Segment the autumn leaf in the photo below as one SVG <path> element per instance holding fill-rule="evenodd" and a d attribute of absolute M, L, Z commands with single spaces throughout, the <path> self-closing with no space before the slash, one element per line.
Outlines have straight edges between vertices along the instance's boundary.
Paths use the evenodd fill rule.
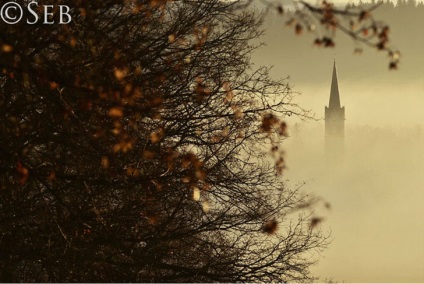
<path fill-rule="evenodd" d="M 53 90 L 60 88 L 59 87 L 59 85 L 55 82 L 53 81 L 49 83 L 50 89 Z"/>
<path fill-rule="evenodd" d="M 18 161 L 17 164 L 16 170 L 18 174 L 19 178 L 19 182 L 21 185 L 25 184 L 29 176 L 29 172 L 27 168 L 26 169 L 20 161 Z"/>
<path fill-rule="evenodd" d="M 159 128 L 158 130 L 151 133 L 150 138 L 151 142 L 155 144 L 156 143 L 157 143 L 165 136 L 165 132 L 163 128 Z"/>
<path fill-rule="evenodd" d="M 152 151 L 148 150 L 144 150 L 143 153 L 143 158 L 147 160 L 153 159 L 155 157 L 155 153 Z"/>
<path fill-rule="evenodd" d="M 174 43 L 176 38 L 174 34 L 170 34 L 168 37 L 168 42 L 170 43 Z"/>
<path fill-rule="evenodd" d="M 277 10 L 279 14 L 283 14 L 284 12 L 284 10 L 282 6 L 280 4 L 277 8 Z"/>
<path fill-rule="evenodd" d="M 389 69 L 392 70 L 396 70 L 398 67 L 397 62 L 390 62 L 389 65 Z"/>
<path fill-rule="evenodd" d="M 148 224 L 151 225 L 156 225 L 158 222 L 158 220 L 156 215 L 149 215 L 151 216 L 147 216 Z"/>
<path fill-rule="evenodd" d="M 361 11 L 359 15 L 359 20 L 358 18 L 359 22 L 365 21 L 363 20 L 367 19 L 370 15 L 371 14 L 367 11 Z"/>
<path fill-rule="evenodd" d="M 365 36 L 368 36 L 368 29 L 367 28 L 363 28 L 362 30 L 362 34 Z"/>
<path fill-rule="evenodd" d="M 322 40 L 324 47 L 335 47 L 335 43 L 334 42 L 331 38 L 326 37 L 325 36 Z"/>
<path fill-rule="evenodd" d="M 269 133 L 274 125 L 278 122 L 278 119 L 272 114 L 266 114 L 262 119 L 262 123 L 260 128 L 262 132 L 267 132 Z"/>
<path fill-rule="evenodd" d="M 317 37 L 314 41 L 314 45 L 319 46 L 323 45 L 322 44 L 322 40 L 318 38 Z"/>
<path fill-rule="evenodd" d="M 123 111 L 121 107 L 111 107 L 113 108 L 109 109 L 108 116 L 114 118 L 119 118 L 123 116 Z"/>
<path fill-rule="evenodd" d="M 129 176 L 134 177 L 138 177 L 140 175 L 140 171 L 137 169 L 133 167 L 128 167 L 126 171 L 126 175 Z"/>
<path fill-rule="evenodd" d="M 200 189 L 198 187 L 194 187 L 193 190 L 193 200 L 198 201 L 200 200 Z"/>
<path fill-rule="evenodd" d="M 388 39 L 389 27 L 387 26 L 385 26 L 379 34 L 378 36 L 380 39 L 380 40 L 385 42 L 389 40 Z"/>
<path fill-rule="evenodd" d="M 389 56 L 392 60 L 396 61 L 399 60 L 400 56 L 400 52 L 398 51 L 389 51 Z"/>
<path fill-rule="evenodd" d="M 103 158 L 102 156 L 101 162 L 101 166 L 106 169 L 109 168 L 110 164 L 109 158 L 105 156 Z"/>
<path fill-rule="evenodd" d="M 51 171 L 47 178 L 47 179 L 51 181 L 55 179 L 56 177 L 56 175 L 55 171 Z"/>
<path fill-rule="evenodd" d="M 278 222 L 274 219 L 273 219 L 264 223 L 262 227 L 262 231 L 267 234 L 272 235 L 270 234 L 275 234 L 278 229 Z"/>
<path fill-rule="evenodd" d="M 71 37 L 70 42 L 71 47 L 75 47 L 77 43 L 77 41 L 75 37 Z"/>
<path fill-rule="evenodd" d="M 124 138 L 116 144 L 114 145 L 113 150 L 115 153 L 120 152 L 126 153 L 130 150 L 132 149 L 134 141 L 133 139 L 126 139 Z"/>
<path fill-rule="evenodd" d="M 185 176 L 180 180 L 184 183 L 190 183 L 191 179 L 189 176 Z"/>
<path fill-rule="evenodd" d="M 205 213 L 208 213 L 210 210 L 210 205 L 208 201 L 204 201 L 203 203 L 202 201 L 202 208 Z"/>
<path fill-rule="evenodd" d="M 302 34 L 303 30 L 303 26 L 302 25 L 298 23 L 298 24 L 295 25 L 295 33 L 298 35 Z"/>
<path fill-rule="evenodd" d="M 195 171 L 195 175 L 197 179 L 201 180 L 205 180 L 205 179 L 207 175 L 205 171 L 201 169 L 199 169 Z"/>
<path fill-rule="evenodd" d="M 207 97 L 211 94 L 211 90 L 204 85 L 203 83 L 199 82 L 195 88 L 194 92 L 196 93 L 196 99 L 198 103 L 200 103 Z"/>
<path fill-rule="evenodd" d="M 287 129 L 287 124 L 285 122 L 281 122 L 278 130 L 279 131 L 279 135 L 287 137 L 285 136 L 288 136 Z"/>
<path fill-rule="evenodd" d="M 385 41 L 381 41 L 377 43 L 376 46 L 378 50 L 384 50 L 386 47 L 386 43 Z"/>
<path fill-rule="evenodd" d="M 315 217 L 311 219 L 310 222 L 310 228 L 312 229 L 319 225 L 324 219 L 319 217 Z"/>
<path fill-rule="evenodd" d="M 128 71 L 127 69 L 115 69 L 114 71 L 114 75 L 116 79 L 120 81 L 121 80 L 127 75 Z"/>
<path fill-rule="evenodd" d="M 159 107 L 163 105 L 164 102 L 163 98 L 159 97 L 160 96 L 156 96 L 152 98 L 149 102 L 149 106 L 153 108 L 155 107 Z"/>
<path fill-rule="evenodd" d="M 4 44 L 1 46 L 1 50 L 5 53 L 9 53 L 13 51 L 13 46 L 8 44 Z"/>

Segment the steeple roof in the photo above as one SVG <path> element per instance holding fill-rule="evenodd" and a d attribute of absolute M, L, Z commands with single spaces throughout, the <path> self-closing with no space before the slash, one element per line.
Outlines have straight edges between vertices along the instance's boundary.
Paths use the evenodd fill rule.
<path fill-rule="evenodd" d="M 338 85 L 337 75 L 336 68 L 336 63 L 334 59 L 333 73 L 332 76 L 331 90 L 330 94 L 329 107 L 330 109 L 337 108 L 341 108 L 340 98 L 339 94 Z"/>

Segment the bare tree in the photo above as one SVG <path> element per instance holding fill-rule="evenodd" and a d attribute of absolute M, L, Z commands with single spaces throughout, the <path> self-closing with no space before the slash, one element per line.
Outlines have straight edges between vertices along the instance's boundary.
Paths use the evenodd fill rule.
<path fill-rule="evenodd" d="M 293 92 L 285 79 L 271 79 L 266 68 L 253 69 L 249 54 L 256 48 L 248 41 L 259 36 L 262 16 L 239 8 L 239 2 L 213 0 L 201 1 L 51 1 L 72 6 L 72 22 L 68 25 L 8 25 L 0 23 L 1 54 L 0 105 L 0 232 L 0 280 L 5 281 L 40 281 L 201 282 L 312 281 L 308 268 L 317 260 L 310 257 L 312 252 L 326 247 L 327 239 L 316 225 L 320 222 L 301 210 L 311 204 L 297 189 L 290 189 L 281 180 L 284 163 L 280 145 L 286 134 L 285 116 L 293 115 L 308 118 L 309 114 L 293 103 Z M 265 146 L 271 147 L 276 160 L 267 159 Z"/>

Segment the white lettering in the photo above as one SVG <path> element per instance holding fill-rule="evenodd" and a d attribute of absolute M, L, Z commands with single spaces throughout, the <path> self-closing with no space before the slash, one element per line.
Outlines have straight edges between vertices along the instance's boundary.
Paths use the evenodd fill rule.
<path fill-rule="evenodd" d="M 44 8 L 44 24 L 54 24 L 54 20 L 50 21 L 49 20 L 49 16 L 53 17 L 53 12 L 49 12 L 48 10 L 49 8 L 53 9 L 55 7 L 52 5 L 45 5 Z"/>
<path fill-rule="evenodd" d="M 23 15 L 23 11 L 21 7 L 18 3 L 12 2 L 7 2 L 1 7 L 0 11 L 0 15 L 3 21 L 8 24 L 14 24 L 18 23 L 21 19 Z"/>
<path fill-rule="evenodd" d="M 69 15 L 70 8 L 68 6 L 64 5 L 59 5 L 60 11 L 60 24 L 66 24 L 70 23 L 72 19 L 70 13 Z M 64 19 L 64 16 L 66 16 L 67 20 L 65 23 Z"/>
<path fill-rule="evenodd" d="M 29 3 L 28 6 L 28 10 L 34 17 L 34 21 L 32 22 L 31 23 L 29 19 L 27 19 L 27 23 L 30 24 L 35 24 L 38 20 L 39 18 L 35 11 L 30 7 L 33 5 L 33 4 L 38 7 L 38 3 L 33 1 L 34 2 Z"/>
<path fill-rule="evenodd" d="M 59 24 L 68 24 L 72 22 L 71 8 L 66 5 L 40 5 L 37 1 L 39 0 L 25 0 L 25 5 L 21 5 L 14 0 L 0 5 L 0 22 L 12 25 L 19 23 L 25 14 L 23 21 L 30 25 L 33 25 L 40 22 L 40 18 L 43 17 L 43 24 L 55 24 L 55 19 L 58 19 Z M 39 12 L 39 8 L 43 7 L 44 17 Z"/>

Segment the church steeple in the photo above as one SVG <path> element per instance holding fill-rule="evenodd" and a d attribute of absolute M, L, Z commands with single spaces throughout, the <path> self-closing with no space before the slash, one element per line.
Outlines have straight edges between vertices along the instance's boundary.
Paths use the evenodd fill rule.
<path fill-rule="evenodd" d="M 338 85 L 337 74 L 336 67 L 336 63 L 334 59 L 334 61 L 333 70 L 331 88 L 329 104 L 329 107 L 330 109 L 335 108 L 341 108 L 339 92 Z"/>
<path fill-rule="evenodd" d="M 328 151 L 335 154 L 340 153 L 340 149 L 343 149 L 345 126 L 344 128 L 345 120 L 345 108 L 341 106 L 339 90 L 338 85 L 338 81 L 335 61 L 334 61 L 330 93 L 329 106 L 325 108 L 325 131 Z"/>
<path fill-rule="evenodd" d="M 334 59 L 332 78 L 330 93 L 329 106 L 325 108 L 325 131 L 326 151 L 327 155 L 333 162 L 341 159 L 343 156 L 345 124 L 345 108 L 341 107 L 339 90 L 338 85 L 338 81 L 336 67 L 336 63 Z"/>

